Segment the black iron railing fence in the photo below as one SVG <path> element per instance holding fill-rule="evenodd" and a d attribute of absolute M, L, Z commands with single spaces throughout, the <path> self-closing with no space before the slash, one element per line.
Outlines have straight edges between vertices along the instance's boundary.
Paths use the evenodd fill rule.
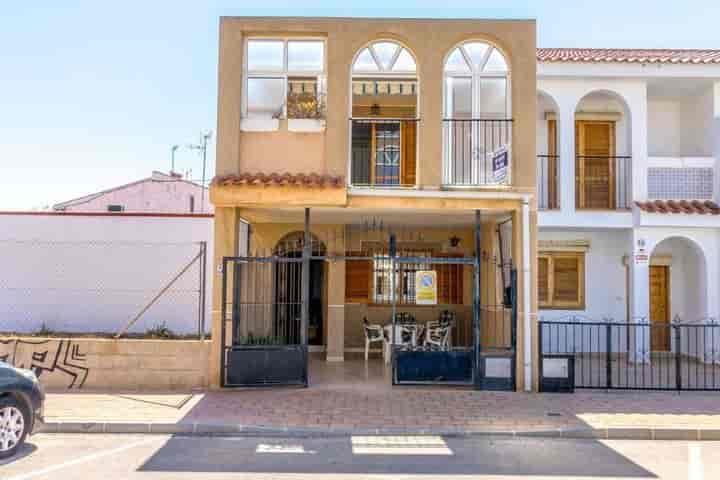
<path fill-rule="evenodd" d="M 577 155 L 576 160 L 576 209 L 626 210 L 630 208 L 632 199 L 632 156 L 599 156 Z"/>
<path fill-rule="evenodd" d="M 550 358 L 570 356 L 574 363 L 574 388 L 668 390 L 720 390 L 720 325 L 713 320 L 690 323 L 651 323 L 640 321 L 627 323 L 586 321 L 583 317 L 571 317 L 570 320 L 540 321 L 538 334 L 540 371 L 543 372 L 543 362 Z"/>
<path fill-rule="evenodd" d="M 551 210 L 560 208 L 559 193 L 559 187 L 560 185 L 558 171 L 559 155 L 537 155 L 537 176 L 538 208 Z"/>
<path fill-rule="evenodd" d="M 501 149 L 510 147 L 512 141 L 513 119 L 462 119 L 448 118 L 443 120 L 444 161 L 443 168 L 443 184 L 449 186 L 481 186 L 504 185 L 510 183 L 512 168 L 511 156 L 509 155 L 506 175 L 494 168 L 492 156 Z"/>

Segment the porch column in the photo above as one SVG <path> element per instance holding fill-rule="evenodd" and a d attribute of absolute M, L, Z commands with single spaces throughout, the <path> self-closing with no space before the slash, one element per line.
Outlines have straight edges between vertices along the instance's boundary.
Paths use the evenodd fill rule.
<path fill-rule="evenodd" d="M 650 247 L 644 237 L 637 230 L 633 230 L 632 237 L 632 243 L 629 256 L 629 265 L 631 276 L 630 287 L 631 317 L 628 321 L 635 324 L 649 324 L 650 320 L 649 299 L 649 269 Z M 630 327 L 630 338 L 629 353 L 630 361 L 642 363 L 650 363 L 650 328 L 641 326 Z"/>
<path fill-rule="evenodd" d="M 211 346 L 209 362 L 209 384 L 211 388 L 219 388 L 221 384 L 220 371 L 220 365 L 222 360 L 223 350 L 221 343 L 222 318 L 222 273 L 219 269 L 222 265 L 222 258 L 226 256 L 233 256 L 237 255 L 239 233 L 238 228 L 239 211 L 235 208 L 216 208 L 214 216 L 214 252 L 213 265 L 209 267 L 215 272 L 213 284 L 212 309 L 212 329 Z M 232 275 L 228 275 L 227 280 L 228 291 L 232 291 Z"/>
<path fill-rule="evenodd" d="M 327 306 L 325 316 L 327 323 L 326 358 L 327 362 L 340 362 L 344 361 L 345 289 L 345 260 L 330 260 L 327 265 Z M 328 252 L 332 255 L 344 255 L 345 250 L 344 227 L 337 227 L 335 234 L 335 252 Z"/>

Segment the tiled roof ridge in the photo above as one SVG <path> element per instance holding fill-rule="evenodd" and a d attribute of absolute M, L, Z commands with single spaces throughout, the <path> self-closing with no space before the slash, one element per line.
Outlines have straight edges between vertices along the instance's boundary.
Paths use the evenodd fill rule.
<path fill-rule="evenodd" d="M 267 173 L 259 172 L 245 172 L 238 174 L 218 175 L 213 180 L 212 184 L 225 186 L 238 185 L 265 186 L 298 186 L 310 188 L 339 188 L 344 186 L 344 177 L 325 174 L 321 174 L 313 172 L 309 173 L 300 173 L 278 172 Z"/>
<path fill-rule="evenodd" d="M 640 210 L 647 213 L 678 214 L 682 213 L 689 214 L 703 214 L 720 215 L 720 206 L 713 201 L 707 200 L 651 200 L 649 201 L 636 201 L 635 204 Z"/>
<path fill-rule="evenodd" d="M 541 62 L 600 63 L 604 62 L 633 63 L 658 63 L 681 64 L 720 64 L 720 49 L 674 49 L 652 48 L 537 48 L 537 60 Z"/>

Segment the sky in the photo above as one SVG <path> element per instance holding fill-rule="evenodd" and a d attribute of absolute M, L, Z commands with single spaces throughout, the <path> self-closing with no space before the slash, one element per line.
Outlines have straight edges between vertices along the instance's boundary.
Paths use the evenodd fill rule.
<path fill-rule="evenodd" d="M 176 171 L 191 171 L 191 179 L 201 179 L 202 162 L 197 152 L 184 147 L 199 141 L 201 130 L 216 130 L 218 17 L 228 15 L 499 18 L 536 18 L 539 47 L 562 47 L 720 48 L 720 3 L 716 0 L 603 0 L 594 2 L 549 0 L 459 1 L 311 1 L 182 1 L 22 1 L 0 0 L 0 210 L 42 209 L 52 204 L 149 176 L 152 170 L 169 171 L 171 145 L 178 144 Z M 208 150 L 208 178 L 212 178 L 215 152 L 213 143 Z"/>

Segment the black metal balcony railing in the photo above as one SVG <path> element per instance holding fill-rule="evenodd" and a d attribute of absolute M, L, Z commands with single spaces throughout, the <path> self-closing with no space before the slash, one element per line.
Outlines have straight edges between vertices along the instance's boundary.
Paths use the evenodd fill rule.
<path fill-rule="evenodd" d="M 351 119 L 351 184 L 355 186 L 414 186 L 416 182 L 416 136 L 418 119 L 407 119 L 403 118 L 393 119 L 386 118 L 378 119 L 364 118 L 362 119 Z"/>
<path fill-rule="evenodd" d="M 622 210 L 629 209 L 631 200 L 632 156 L 591 156 L 583 155 L 576 157 L 576 209 Z"/>
<path fill-rule="evenodd" d="M 559 199 L 559 180 L 558 169 L 559 155 L 537 155 L 537 184 L 538 208 L 548 210 L 558 209 L 560 204 Z"/>
<path fill-rule="evenodd" d="M 512 162 L 508 165 L 506 175 L 499 174 L 498 169 L 493 167 L 492 155 L 502 148 L 510 146 L 512 139 L 512 119 L 453 119 L 443 119 L 443 143 L 444 149 L 443 184 L 451 186 L 487 186 L 508 184 L 510 180 L 510 174 L 512 170 Z"/>

